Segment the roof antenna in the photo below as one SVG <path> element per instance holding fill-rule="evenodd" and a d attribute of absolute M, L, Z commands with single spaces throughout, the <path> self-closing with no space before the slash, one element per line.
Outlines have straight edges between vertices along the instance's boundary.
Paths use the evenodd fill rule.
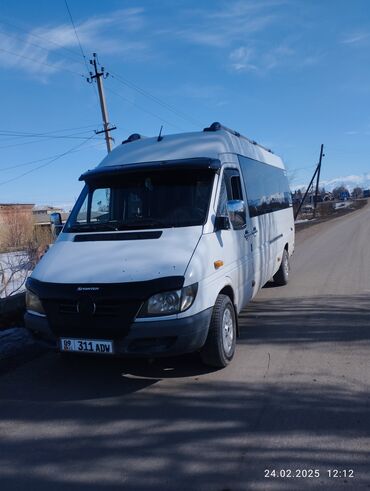
<path fill-rule="evenodd" d="M 161 125 L 160 131 L 158 136 L 157 139 L 158 142 L 162 140 L 163 140 L 162 133 L 163 125 Z"/>

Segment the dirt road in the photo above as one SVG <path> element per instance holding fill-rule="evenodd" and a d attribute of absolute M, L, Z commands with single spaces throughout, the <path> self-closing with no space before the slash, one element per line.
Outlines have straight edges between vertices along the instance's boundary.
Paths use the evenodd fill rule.
<path fill-rule="evenodd" d="M 361 210 L 342 218 L 313 227 L 299 233 L 289 286 L 278 288 L 266 287 L 241 317 L 242 334 L 233 363 L 223 371 L 206 371 L 195 355 L 150 363 L 139 361 L 87 360 L 64 364 L 53 352 L 0 377 L 0 490 L 71 491 L 126 490 L 141 491 L 183 490 L 189 491 L 337 489 L 370 489 L 370 301 L 370 206 Z"/>

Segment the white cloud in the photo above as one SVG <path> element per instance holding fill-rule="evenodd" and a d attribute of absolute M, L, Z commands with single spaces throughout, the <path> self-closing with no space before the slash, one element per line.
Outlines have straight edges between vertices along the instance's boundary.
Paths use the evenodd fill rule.
<path fill-rule="evenodd" d="M 253 71 L 263 73 L 282 65 L 288 62 L 295 52 L 287 43 L 284 43 L 275 47 L 264 50 L 242 46 L 233 50 L 229 56 L 231 63 L 231 68 L 237 71 Z"/>
<path fill-rule="evenodd" d="M 366 183 L 370 178 L 370 173 L 365 173 L 362 175 L 354 175 L 342 176 L 334 178 L 330 180 L 322 181 L 323 185 L 332 186 L 340 185 L 342 184 L 346 185 L 353 184 L 358 185 Z"/>
<path fill-rule="evenodd" d="M 231 62 L 231 67 L 237 71 L 256 70 L 257 68 L 251 61 L 254 56 L 254 50 L 251 48 L 245 46 L 241 46 L 235 49 L 230 53 L 229 58 Z"/>
<path fill-rule="evenodd" d="M 25 71 L 43 80 L 49 76 L 65 67 L 71 70 L 80 72 L 84 71 L 82 58 L 79 53 L 79 45 L 73 28 L 68 22 L 54 26 L 39 26 L 30 31 L 28 35 L 23 38 L 11 30 L 0 32 L 0 61 L 6 66 Z M 94 16 L 76 24 L 78 36 L 88 58 L 98 45 L 100 54 L 123 54 L 137 57 L 144 54 L 147 50 L 147 44 L 142 41 L 133 41 L 128 38 L 128 34 L 139 31 L 145 26 L 144 12 L 143 8 L 131 8 L 112 12 L 108 15 L 98 17 Z M 66 57 L 69 61 L 71 56 L 75 58 L 76 62 L 66 61 Z M 69 54 L 64 49 L 71 50 Z"/>
<path fill-rule="evenodd" d="M 365 41 L 368 41 L 370 37 L 370 33 L 366 31 L 359 31 L 355 33 L 353 33 L 342 40 L 342 44 L 353 45 L 361 44 Z"/>
<path fill-rule="evenodd" d="M 194 44 L 221 50 L 229 49 L 228 60 L 228 66 L 237 72 L 250 71 L 263 73 L 281 65 L 291 58 L 295 52 L 288 41 L 282 40 L 274 44 L 264 38 L 266 31 L 271 30 L 275 25 L 287 23 L 287 12 L 282 10 L 281 6 L 290 3 L 285 0 L 238 0 L 223 4 L 221 8 L 189 10 L 181 12 L 180 28 L 176 27 L 158 30 L 156 34 L 170 36 Z"/>
<path fill-rule="evenodd" d="M 287 1 L 280 0 L 263 0 L 257 1 L 246 0 L 242 1 L 229 1 L 224 7 L 218 8 L 216 4 L 214 9 L 209 9 L 184 10 L 180 12 L 181 17 L 180 28 L 175 27 L 157 30 L 158 34 L 170 35 L 176 38 L 185 40 L 189 43 L 212 47 L 224 48 L 231 47 L 235 42 L 239 43 L 257 33 L 262 31 L 279 19 L 281 14 L 275 10 Z"/>

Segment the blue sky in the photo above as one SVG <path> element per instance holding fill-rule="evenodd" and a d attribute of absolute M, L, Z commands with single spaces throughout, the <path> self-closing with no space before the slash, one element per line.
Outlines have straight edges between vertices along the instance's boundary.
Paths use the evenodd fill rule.
<path fill-rule="evenodd" d="M 191 0 L 123 1 L 67 0 L 87 60 L 95 50 L 102 65 L 112 74 L 105 82 L 110 121 L 119 128 L 113 133 L 117 145 L 133 131 L 148 135 L 157 134 L 162 123 L 164 134 L 198 130 L 216 120 L 269 147 L 282 156 L 289 171 L 292 187 L 307 184 L 317 162 L 321 143 L 325 144 L 322 178 L 328 187 L 342 183 L 361 184 L 370 180 L 369 144 L 370 132 L 370 6 L 368 0 L 261 0 L 195 1 Z M 0 202 L 27 202 L 69 205 L 77 198 L 81 187 L 78 178 L 83 171 L 98 164 L 106 152 L 104 141 L 93 132 L 101 127 L 101 116 L 94 87 L 85 81 L 86 69 L 64 0 L 22 0 L 15 2 L 2 2 L 0 9 L 1 114 L 0 133 Z"/>

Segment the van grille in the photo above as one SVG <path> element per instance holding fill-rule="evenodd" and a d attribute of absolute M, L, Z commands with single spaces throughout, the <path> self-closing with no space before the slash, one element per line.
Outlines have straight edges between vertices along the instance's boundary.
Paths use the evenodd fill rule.
<path fill-rule="evenodd" d="M 102 316 L 107 317 L 117 317 L 120 313 L 122 302 L 102 301 L 95 301 L 96 308 L 94 316 L 98 317 Z M 78 302 L 74 300 L 63 300 L 59 305 L 59 313 L 65 315 L 74 315 L 78 313 Z"/>

